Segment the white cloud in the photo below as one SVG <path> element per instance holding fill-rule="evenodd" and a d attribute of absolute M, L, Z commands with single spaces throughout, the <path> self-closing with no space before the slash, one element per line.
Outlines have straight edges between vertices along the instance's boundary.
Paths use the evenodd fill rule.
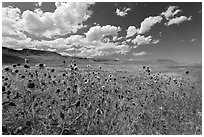
<path fill-rule="evenodd" d="M 51 37 L 54 35 L 65 35 L 65 34 L 73 32 L 73 33 L 77 32 L 77 30 L 83 27 L 85 27 L 84 26 L 83 22 L 90 18 L 92 11 L 88 9 L 93 3 L 77 2 L 70 2 L 66 3 L 56 3 L 57 9 L 53 12 L 43 12 L 42 10 L 38 9 L 37 8 L 34 12 L 28 10 L 23 12 L 21 17 L 20 13 L 21 11 L 17 8 L 13 8 L 11 7 L 7 8 L 3 8 L 3 19 L 5 16 L 8 20 L 2 20 L 2 24 L 6 24 L 5 22 L 9 20 L 10 22 L 12 19 L 13 26 L 19 26 L 15 28 L 22 31 L 26 31 L 32 34 L 34 34 L 38 36 L 42 36 Z"/>
<path fill-rule="evenodd" d="M 127 33 L 126 38 L 130 37 L 136 34 L 139 30 L 138 28 L 137 30 L 135 26 L 129 26 L 127 30 Z"/>
<path fill-rule="evenodd" d="M 164 24 L 167 26 L 169 26 L 174 24 L 178 25 L 183 22 L 192 20 L 192 17 L 190 16 L 191 17 L 181 16 L 180 17 L 176 17 L 172 19 L 168 20 L 170 21 Z"/>
<path fill-rule="evenodd" d="M 94 44 L 95 44 L 97 43 L 92 43 L 87 40 L 84 36 L 80 35 L 72 35 L 69 37 L 65 39 L 67 40 L 65 40 L 67 44 L 73 45 L 77 45 L 75 46 L 79 45 L 90 46 Z"/>
<path fill-rule="evenodd" d="M 142 21 L 141 26 L 139 30 L 138 34 L 143 34 L 147 32 L 151 29 L 151 27 L 158 23 L 160 23 L 162 21 L 162 17 L 161 16 L 157 16 L 151 17 L 151 16 L 147 18 L 146 18 Z"/>
<path fill-rule="evenodd" d="M 42 6 L 42 2 L 38 2 L 35 4 L 37 7 L 41 7 Z"/>
<path fill-rule="evenodd" d="M 21 12 L 19 8 L 7 7 L 3 7 L 2 10 L 2 17 L 4 18 L 8 18 L 14 21 L 17 20 L 21 19 L 20 18 L 20 14 Z"/>
<path fill-rule="evenodd" d="M 152 27 L 156 24 L 161 22 L 163 18 L 160 16 L 152 16 L 145 18 L 141 23 L 140 28 L 137 29 L 135 26 L 129 26 L 127 30 L 127 33 L 126 38 L 133 36 L 136 34 L 143 34 L 151 30 Z"/>
<path fill-rule="evenodd" d="M 63 55 L 75 56 L 90 57 L 97 56 L 101 56 L 115 54 L 126 54 L 130 50 L 129 46 L 122 42 L 110 42 L 109 40 L 105 42 L 102 40 L 96 40 L 90 41 L 87 39 L 89 38 L 82 35 L 71 35 L 70 37 L 66 38 L 59 38 L 54 40 L 48 41 L 44 40 L 40 41 L 36 41 L 32 43 L 32 45 L 38 48 L 43 47 L 47 49 L 48 48 L 54 49 L 53 48 L 58 49 L 56 50 L 61 52 L 59 53 Z"/>
<path fill-rule="evenodd" d="M 169 6 L 167 10 L 166 11 L 161 13 L 161 15 L 165 15 L 163 16 L 168 20 L 169 20 L 173 17 L 180 12 L 182 12 L 179 8 L 178 10 L 178 6 Z"/>
<path fill-rule="evenodd" d="M 143 51 L 142 52 L 136 53 L 133 52 L 132 55 L 135 56 L 140 56 L 148 54 L 147 53 Z"/>
<path fill-rule="evenodd" d="M 132 40 L 132 43 L 139 45 L 149 44 L 152 40 L 152 37 L 151 36 L 145 37 L 146 36 L 137 35 L 135 39 Z"/>
<path fill-rule="evenodd" d="M 117 36 L 118 32 L 122 30 L 120 29 L 122 28 L 109 25 L 105 25 L 107 26 L 104 26 L 100 27 L 102 26 L 97 26 L 91 27 L 87 33 L 85 33 L 86 36 L 89 41 L 97 41 L 101 40 L 104 36 L 112 35 L 110 36 Z"/>
<path fill-rule="evenodd" d="M 144 37 L 146 36 L 137 35 L 136 38 L 131 41 L 133 43 L 137 45 L 133 45 L 135 46 L 132 48 L 136 48 L 140 45 L 155 44 L 159 43 L 161 41 L 159 40 L 154 40 L 153 41 L 152 36 Z"/>
<path fill-rule="evenodd" d="M 130 46 L 126 45 L 121 44 L 123 45 L 117 45 L 114 43 L 101 43 L 101 46 L 97 47 L 96 50 L 97 50 L 104 54 L 104 55 L 108 55 L 115 54 L 115 53 L 118 54 L 121 53 L 119 54 L 124 54 L 129 51 L 129 47 Z"/>
<path fill-rule="evenodd" d="M 28 10 L 26 11 L 24 11 L 22 15 L 22 21 L 21 21 L 24 26 L 24 30 L 32 34 L 34 34 L 40 36 L 45 36 L 50 37 L 54 34 L 56 34 L 55 20 L 54 22 L 53 18 L 53 14 L 49 12 L 44 13 L 42 16 L 39 16 L 39 14 Z"/>
<path fill-rule="evenodd" d="M 99 45 L 100 46 L 90 47 L 82 46 L 78 49 L 71 47 L 67 49 L 63 52 L 63 55 L 78 56 L 85 57 L 102 56 L 116 54 L 126 54 L 130 49 L 128 45 L 122 45 L 114 43 L 111 42 L 107 43 L 100 42 Z"/>
<path fill-rule="evenodd" d="M 2 10 L 2 36 L 5 37 L 9 37 L 20 40 L 26 39 L 26 38 L 25 34 L 20 31 L 20 26 L 21 26 L 18 21 L 20 20 L 20 13 L 21 13 L 20 9 L 16 8 L 8 7 L 3 7 Z"/>
<path fill-rule="evenodd" d="M 21 40 L 10 37 L 4 37 L 2 41 L 2 45 L 6 47 L 17 49 L 28 48 L 35 47 L 32 43 L 31 38 L 29 38 L 21 39 Z"/>
<path fill-rule="evenodd" d="M 115 54 L 126 54 L 130 49 L 128 45 L 124 42 L 111 42 L 111 38 L 114 37 L 114 39 L 123 41 L 124 37 L 118 37 L 118 33 L 122 28 L 109 25 L 103 26 L 95 26 L 90 28 L 85 35 L 72 35 L 67 38 L 57 38 L 53 40 L 40 40 L 42 41 L 34 40 L 30 39 L 32 38 L 27 38 L 23 31 L 27 31 L 28 33 L 33 34 L 40 36 L 52 37 L 54 35 L 59 34 L 63 34 L 73 31 L 74 26 L 76 29 L 78 24 L 84 25 L 82 23 L 88 18 L 91 13 L 89 14 L 86 13 L 88 5 L 84 7 L 87 7 L 83 9 L 83 5 L 76 5 L 68 6 L 66 4 L 56 3 L 57 7 L 54 13 L 48 12 L 44 12 L 38 8 L 34 12 L 29 10 L 25 11 L 20 16 L 20 10 L 12 8 L 3 8 L 2 33 L 3 34 L 2 45 L 4 46 L 16 49 L 28 48 L 37 49 L 45 49 L 51 51 L 55 51 L 59 52 L 63 54 L 81 56 L 87 57 L 90 56 L 101 56 Z M 80 12 L 76 9 L 78 11 L 74 11 L 71 7 L 75 7 L 79 8 Z M 60 12 L 59 9 L 62 8 L 61 11 L 64 11 L 63 15 L 59 16 Z M 67 26 L 63 27 L 66 23 Z M 73 10 L 72 12 L 69 11 Z M 66 28 L 69 27 L 70 29 Z"/>
<path fill-rule="evenodd" d="M 49 48 L 46 50 L 53 52 L 57 50 L 58 49 L 53 49 Z"/>
<path fill-rule="evenodd" d="M 118 40 L 117 36 L 113 36 L 113 39 L 111 40 L 116 41 Z"/>
<path fill-rule="evenodd" d="M 126 42 L 130 42 L 131 40 L 132 39 L 127 39 Z"/>
<path fill-rule="evenodd" d="M 94 3 L 76 2 L 69 2 L 67 3 L 58 3 L 56 4 L 57 8 L 54 13 L 54 18 L 56 25 L 60 30 L 61 33 L 67 33 L 67 31 L 70 32 L 68 31 L 76 32 L 78 28 L 81 28 L 82 23 L 87 20 L 91 16 L 92 12 L 93 11 L 88 10 L 88 7 Z"/>
<path fill-rule="evenodd" d="M 43 47 L 52 48 L 61 49 L 65 49 L 70 47 L 71 46 L 67 44 L 66 39 L 60 38 L 57 39 L 49 41 L 45 40 L 39 41 L 33 41 L 35 42 L 31 43 L 37 47 Z"/>
<path fill-rule="evenodd" d="M 160 40 L 154 40 L 153 39 L 152 44 L 156 44 L 160 42 Z"/>
<path fill-rule="evenodd" d="M 194 38 L 190 40 L 192 41 L 190 42 L 193 42 L 197 39 Z"/>
<path fill-rule="evenodd" d="M 121 10 L 117 8 L 115 13 L 119 16 L 122 16 L 123 17 L 127 15 L 129 13 L 126 13 L 132 9 L 128 8 L 123 8 L 123 10 Z"/>

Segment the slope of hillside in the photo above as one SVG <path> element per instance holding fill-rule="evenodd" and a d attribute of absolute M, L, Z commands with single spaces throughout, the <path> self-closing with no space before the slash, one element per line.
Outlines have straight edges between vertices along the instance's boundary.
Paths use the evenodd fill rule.
<path fill-rule="evenodd" d="M 28 59 L 29 62 L 32 66 L 32 64 L 41 63 L 46 63 L 47 61 L 51 61 L 57 59 L 55 58 L 59 58 L 63 57 L 59 54 L 55 52 L 45 51 L 39 50 L 25 49 L 19 50 L 15 50 L 10 48 L 4 47 L 2 47 L 2 64 L 6 64 L 23 63 L 24 61 L 24 59 Z"/>
<path fill-rule="evenodd" d="M 24 62 L 24 58 L 20 57 L 16 55 L 9 54 L 3 53 L 2 56 L 2 63 L 5 64 L 10 64 L 19 63 L 23 63 Z"/>

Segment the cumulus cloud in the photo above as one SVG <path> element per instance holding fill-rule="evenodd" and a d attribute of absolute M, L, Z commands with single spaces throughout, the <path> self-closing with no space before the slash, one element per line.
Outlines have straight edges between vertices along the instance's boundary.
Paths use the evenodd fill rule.
<path fill-rule="evenodd" d="M 18 21 L 20 20 L 20 13 L 21 13 L 20 9 L 11 7 L 5 7 L 3 8 L 2 9 L 2 36 L 5 37 L 9 37 L 20 40 L 26 39 L 26 38 L 25 34 L 20 31 L 21 26 Z"/>
<path fill-rule="evenodd" d="M 141 34 L 143 34 L 147 32 L 151 29 L 151 27 L 158 23 L 160 23 L 162 21 L 162 17 L 160 16 L 156 16 L 152 17 L 150 16 L 151 17 L 146 18 L 142 21 L 141 26 L 138 33 Z"/>
<path fill-rule="evenodd" d="M 137 35 L 135 39 L 132 40 L 132 43 L 139 45 L 149 44 L 152 40 L 152 36 L 144 37 L 146 36 Z"/>
<path fill-rule="evenodd" d="M 136 34 L 143 34 L 151 30 L 152 27 L 156 24 L 161 22 L 163 18 L 160 16 L 152 16 L 145 18 L 141 23 L 140 28 L 138 29 L 134 26 L 129 26 L 127 30 L 127 33 L 126 38 L 130 37 Z"/>
<path fill-rule="evenodd" d="M 79 48 L 78 49 L 74 48 L 71 48 L 67 49 L 64 53 L 63 51 L 63 55 L 64 55 L 68 54 L 66 55 L 77 56 L 85 57 L 102 56 L 116 54 L 126 54 L 130 49 L 128 45 L 120 44 L 118 44 L 110 42 L 106 43 L 101 42 L 97 44 L 99 45 L 98 46 L 90 47 L 82 46 Z"/>
<path fill-rule="evenodd" d="M 136 38 L 131 41 L 131 42 L 137 45 L 134 45 L 134 48 L 136 48 L 140 45 L 155 44 L 159 43 L 161 41 L 159 40 L 154 40 L 153 41 L 152 36 L 145 37 L 145 36 L 138 35 L 135 37 Z"/>
<path fill-rule="evenodd" d="M 176 17 L 172 19 L 168 20 L 170 21 L 164 24 L 167 26 L 169 26 L 174 24 L 178 25 L 183 22 L 187 21 L 191 21 L 192 19 L 191 15 L 190 17 L 183 16 L 179 16 L 181 17 Z"/>
<path fill-rule="evenodd" d="M 173 17 L 180 12 L 182 12 L 182 10 L 178 9 L 178 6 L 169 6 L 167 10 L 166 11 L 161 13 L 161 15 L 162 15 L 168 20 L 169 20 Z"/>
<path fill-rule="evenodd" d="M 43 2 L 38 2 L 35 4 L 37 7 L 41 7 L 42 3 Z"/>
<path fill-rule="evenodd" d="M 129 26 L 127 30 L 127 33 L 126 38 L 130 37 L 136 34 L 139 30 L 138 28 L 137 30 L 135 26 Z"/>
<path fill-rule="evenodd" d="M 2 45 L 6 47 L 17 49 L 29 48 L 34 47 L 35 47 L 32 43 L 32 42 L 31 38 L 29 38 L 18 40 L 14 38 L 10 37 L 4 37 L 2 41 Z"/>
<path fill-rule="evenodd" d="M 37 41 L 33 42 L 32 45 L 38 48 L 42 47 L 50 49 L 57 49 L 58 52 L 63 55 L 76 56 L 86 57 L 101 56 L 115 54 L 125 54 L 130 50 L 129 46 L 125 43 L 118 42 L 114 42 L 109 40 L 105 42 L 99 38 L 93 40 L 92 38 L 90 41 L 86 35 L 71 35 L 70 37 L 66 38 L 59 38 L 54 40 L 46 41 L 48 40 Z M 106 34 L 110 34 L 108 33 L 102 33 L 105 35 L 101 35 L 104 37 Z"/>
<path fill-rule="evenodd" d="M 123 17 L 127 15 L 129 13 L 126 13 L 132 9 L 128 8 L 124 8 L 121 10 L 117 8 L 115 13 L 119 16 L 122 16 Z"/>
<path fill-rule="evenodd" d="M 105 25 L 107 26 L 95 26 L 90 28 L 87 33 L 85 33 L 86 36 L 89 41 L 96 41 L 100 40 L 105 36 L 111 35 L 112 36 L 117 36 L 118 32 L 122 30 L 120 29 L 122 28 L 109 25 Z"/>
<path fill-rule="evenodd" d="M 47 41 L 48 40 L 34 41 L 33 44 L 34 45 L 37 47 L 44 47 L 51 48 L 62 49 L 66 49 L 71 47 L 72 45 L 67 42 L 66 39 L 62 38 L 58 38 L 58 39 Z"/>
<path fill-rule="evenodd" d="M 34 11 L 27 10 L 22 13 L 22 17 L 19 13 L 21 12 L 18 8 L 6 7 L 8 8 L 3 8 L 3 18 L 6 17 L 10 19 L 10 22 L 12 19 L 13 26 L 18 26 L 17 28 L 27 32 L 31 34 L 34 34 L 38 36 L 42 36 L 51 37 L 55 35 L 64 35 L 71 32 L 76 33 L 78 29 L 82 28 L 84 26 L 83 22 L 87 20 L 91 16 L 92 12 L 93 11 L 89 10 L 90 5 L 94 4 L 95 3 L 91 3 L 79 2 L 81 3 L 75 2 L 70 2 L 66 3 L 64 2 L 62 3 L 56 3 L 56 10 L 53 12 L 43 12 L 42 10 L 38 9 Z M 9 22 L 8 21 L 3 19 L 1 23 L 6 24 L 5 21 Z"/>
<path fill-rule="evenodd" d="M 148 54 L 144 51 L 141 52 L 137 53 L 133 52 L 132 55 L 135 56 L 140 56 Z"/>
<path fill-rule="evenodd" d="M 26 11 L 24 11 L 22 15 L 22 24 L 24 24 L 24 30 L 32 34 L 34 34 L 40 36 L 45 36 L 50 37 L 54 34 L 56 34 L 55 22 L 54 22 L 53 18 L 53 14 L 49 12 L 44 13 L 43 16 L 39 16 L 39 14 L 28 10 Z"/>
<path fill-rule="evenodd" d="M 90 28 L 84 35 L 72 35 L 66 38 L 59 38 L 43 40 L 40 41 L 31 39 L 26 37 L 27 33 L 33 34 L 39 36 L 53 37 L 55 35 L 61 35 L 73 32 L 82 26 L 83 26 L 83 21 L 90 17 L 91 13 L 88 8 L 91 4 L 84 3 L 80 3 L 80 5 L 77 3 L 68 4 L 66 3 L 56 3 L 57 9 L 53 12 L 44 12 L 40 9 L 36 9 L 33 11 L 24 11 L 21 15 L 21 11 L 17 8 L 7 7 L 9 8 L 3 8 L 2 33 L 3 38 L 2 41 L 2 45 L 8 47 L 16 49 L 28 48 L 37 49 L 45 49 L 49 51 L 55 51 L 63 54 L 64 55 L 82 56 L 84 57 L 101 56 L 115 54 L 126 54 L 130 49 L 126 42 L 127 41 L 122 42 L 125 37 L 118 37 L 118 32 L 121 31 L 121 27 L 111 26 L 112 25 L 100 26 L 98 25 Z M 119 42 L 114 42 L 113 38 L 116 41 L 121 41 Z M 23 33 L 26 32 L 26 35 Z"/>

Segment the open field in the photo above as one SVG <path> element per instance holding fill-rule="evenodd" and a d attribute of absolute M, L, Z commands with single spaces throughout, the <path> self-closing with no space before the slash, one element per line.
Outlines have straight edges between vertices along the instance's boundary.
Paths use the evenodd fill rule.
<path fill-rule="evenodd" d="M 40 69 L 37 67 L 32 66 L 28 70 L 21 66 L 14 67 L 6 65 L 3 67 L 2 86 L 2 128 L 3 134 L 30 134 L 35 135 L 44 134 L 57 135 L 61 134 L 65 135 L 72 134 L 90 135 L 97 134 L 122 134 L 126 135 L 133 134 L 197 134 L 202 134 L 202 75 L 201 70 L 202 66 L 181 66 L 151 65 L 148 67 L 142 64 L 136 65 L 132 63 L 125 64 L 120 62 L 109 64 L 98 62 L 93 63 L 88 67 L 84 64 L 78 62 L 71 67 L 66 68 L 62 63 L 60 67 L 50 66 Z"/>

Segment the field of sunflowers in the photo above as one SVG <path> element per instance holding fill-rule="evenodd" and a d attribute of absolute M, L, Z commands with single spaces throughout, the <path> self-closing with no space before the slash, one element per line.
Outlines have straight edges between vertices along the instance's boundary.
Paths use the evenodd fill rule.
<path fill-rule="evenodd" d="M 172 75 L 160 72 L 155 73 L 151 72 L 151 68 L 147 66 L 143 66 L 140 73 L 136 74 L 119 71 L 107 71 L 100 67 L 93 69 L 88 66 L 84 68 L 77 67 L 77 63 L 72 61 L 71 65 L 65 68 L 25 66 L 20 64 L 16 64 L 8 66 L 4 66 L 2 72 L 2 135 L 161 135 L 183 135 L 202 134 L 202 88 L 200 82 L 191 79 L 189 75 L 190 71 L 186 71 L 181 75 Z"/>

